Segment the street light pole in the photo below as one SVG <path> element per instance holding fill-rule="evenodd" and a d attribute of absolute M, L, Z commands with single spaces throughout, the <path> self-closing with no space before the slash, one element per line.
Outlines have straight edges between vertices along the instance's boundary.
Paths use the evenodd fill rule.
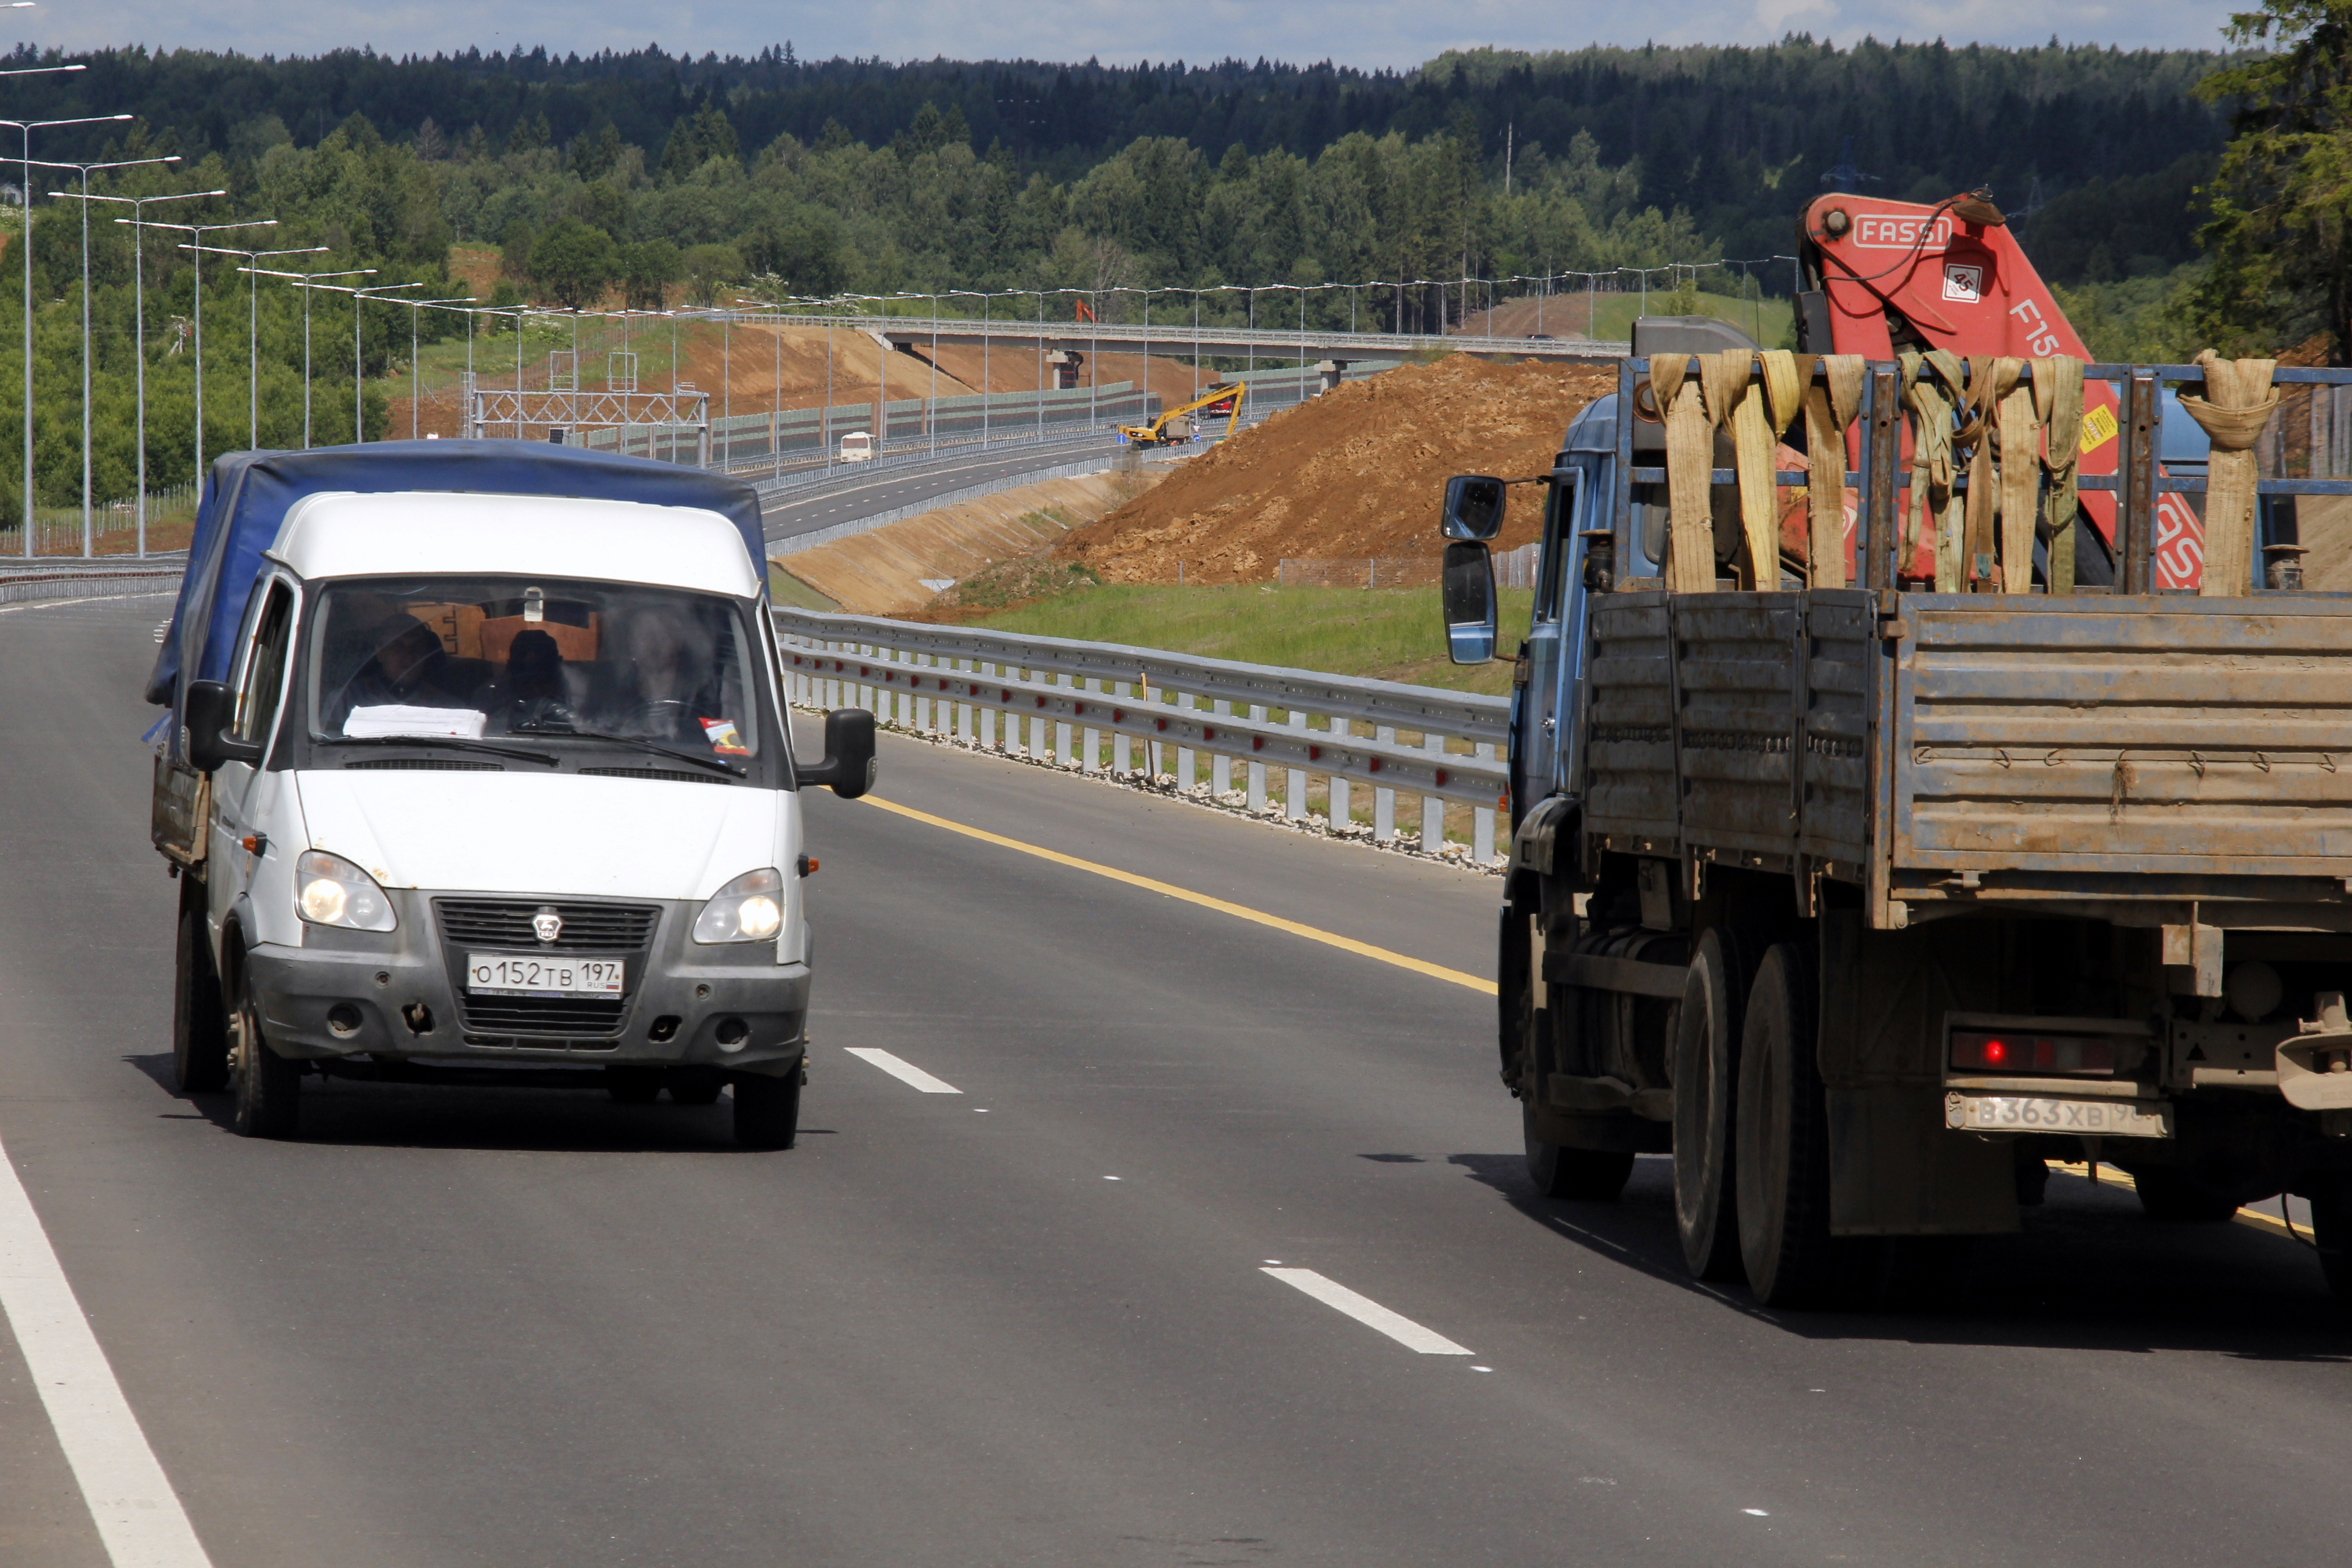
<path fill-rule="evenodd" d="M 201 192 L 171 194 L 136 198 L 95 195 L 86 195 L 82 199 L 127 205 L 133 206 L 134 253 L 136 427 L 137 449 L 137 490 L 135 505 L 138 557 L 146 556 L 147 451 L 146 447 L 143 313 L 143 227 L 136 222 L 145 205 L 154 202 L 215 197 L 226 195 L 225 188 Z"/>
<path fill-rule="evenodd" d="M 318 246 L 274 251 L 259 251 L 204 245 L 200 242 L 182 247 L 200 254 L 207 252 L 245 258 L 247 265 L 238 269 L 248 276 L 248 449 L 258 449 L 257 428 L 257 281 L 253 279 L 260 258 L 323 253 L 331 247 Z"/>
<path fill-rule="evenodd" d="M 144 225 L 192 235 L 194 256 L 194 298 L 195 481 L 200 494 L 205 476 L 204 437 L 202 300 L 202 257 L 207 247 L 203 245 L 203 237 L 208 233 L 257 226 L 276 226 L 278 221 L 273 218 L 209 225 L 178 225 L 152 220 L 136 220 Z"/>
<path fill-rule="evenodd" d="M 23 554 L 28 558 L 34 553 L 33 363 L 30 183 L 29 139 L 32 130 L 65 126 L 119 122 L 135 118 L 128 113 L 35 121 L 0 121 L 0 126 L 17 129 L 20 133 L 20 176 L 23 333 L 22 425 L 23 428 Z M 51 70 L 79 70 L 84 67 L 33 68 L 16 71 L 0 72 L 0 76 L 43 74 Z"/>
<path fill-rule="evenodd" d="M 81 305 L 82 329 L 81 379 L 82 468 L 81 504 L 84 559 L 93 554 L 91 507 L 91 362 L 89 288 L 89 177 L 92 169 L 107 169 L 177 163 L 179 154 L 93 163 L 66 163 L 43 161 L 40 166 L 75 169 L 80 176 Z M 72 199 L 78 193 L 50 192 L 53 198 Z"/>
<path fill-rule="evenodd" d="M 422 281 L 351 289 L 354 302 L 354 445 L 364 443 L 363 404 L 362 316 L 365 300 L 375 295 L 394 293 L 402 289 L 424 287 Z"/>
<path fill-rule="evenodd" d="M 303 297 L 304 323 L 303 419 L 303 447 L 306 451 L 312 447 L 312 380 L 311 294 L 315 288 L 327 286 L 315 284 L 317 279 L 374 275 L 378 269 L 371 268 L 320 273 L 248 268 L 241 269 L 252 274 L 293 279 Z"/>

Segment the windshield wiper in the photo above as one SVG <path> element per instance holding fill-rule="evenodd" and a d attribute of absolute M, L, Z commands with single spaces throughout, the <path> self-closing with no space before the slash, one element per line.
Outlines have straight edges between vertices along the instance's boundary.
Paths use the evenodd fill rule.
<path fill-rule="evenodd" d="M 609 742 L 634 747 L 648 752 L 740 777 L 745 776 L 747 771 L 744 767 L 718 757 L 698 755 L 639 737 L 587 730 L 535 726 L 526 726 L 515 731 L 560 737 Z"/>
<path fill-rule="evenodd" d="M 554 754 L 457 737 L 420 735 L 415 736 L 321 737 L 317 743 L 326 745 L 388 745 L 441 747 L 473 751 L 539 763 L 550 766 L 558 765 L 561 759 Z"/>

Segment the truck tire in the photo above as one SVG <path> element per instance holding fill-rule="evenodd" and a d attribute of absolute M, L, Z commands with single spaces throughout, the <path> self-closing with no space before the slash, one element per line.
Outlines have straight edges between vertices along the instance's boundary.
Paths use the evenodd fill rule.
<path fill-rule="evenodd" d="M 1733 1142 L 1741 1260 L 1758 1302 L 1768 1307 L 1801 1307 L 1827 1303 L 1840 1283 L 1842 1251 L 1829 1229 L 1830 1182 L 1826 1102 L 1816 1055 L 1814 968 L 1808 947 L 1780 942 L 1764 953 L 1749 997 L 1744 1026 Z"/>
<path fill-rule="evenodd" d="M 2158 1166 L 2134 1173 L 2134 1183 L 2145 1214 L 2152 1220 L 2168 1223 L 2220 1223 L 2232 1218 L 2240 1205 L 2229 1194 L 2210 1187 L 2186 1171 Z"/>
<path fill-rule="evenodd" d="M 792 1149 L 795 1144 L 801 1092 L 800 1073 L 796 1070 L 779 1077 L 746 1074 L 734 1079 L 733 1131 L 739 1148 L 767 1151 Z"/>
<path fill-rule="evenodd" d="M 1733 1279 L 1741 1270 L 1735 1165 L 1735 1117 L 1749 965 L 1736 931 L 1718 927 L 1702 934 L 1689 964 L 1675 1016 L 1670 1067 L 1674 1100 L 1674 1177 L 1676 1223 L 1684 1259 L 1694 1279 Z"/>
<path fill-rule="evenodd" d="M 1533 1130 L 1534 1110 L 1523 1102 L 1523 1131 L 1528 1173 L 1540 1196 L 1612 1203 L 1620 1196 L 1629 1178 L 1636 1156 L 1630 1151 L 1587 1150 L 1549 1143 L 1538 1138 Z"/>
<path fill-rule="evenodd" d="M 235 1095 L 234 1129 L 240 1136 L 280 1140 L 292 1139 L 298 1131 L 301 1072 L 299 1065 L 270 1049 L 260 1027 L 258 1012 L 247 988 L 241 984 L 238 1007 L 228 1022 L 230 1084 Z"/>
<path fill-rule="evenodd" d="M 228 1041 L 220 988 L 207 943 L 205 924 L 201 908 L 186 908 L 180 913 L 176 941 L 173 1023 L 173 1087 L 182 1095 L 215 1092 L 226 1086 L 228 1075 Z"/>
<path fill-rule="evenodd" d="M 2352 1179 L 2340 1175 L 2321 1176 L 2304 1193 L 2310 1204 L 2315 1248 L 2325 1277 L 2339 1306 L 2352 1310 Z"/>

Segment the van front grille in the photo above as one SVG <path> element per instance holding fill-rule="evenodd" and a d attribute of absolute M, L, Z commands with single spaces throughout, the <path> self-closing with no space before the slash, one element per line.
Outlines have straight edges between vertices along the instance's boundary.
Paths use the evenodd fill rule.
<path fill-rule="evenodd" d="M 620 998 L 480 995 L 460 991 L 459 1000 L 466 1033 L 539 1038 L 575 1039 L 610 1037 L 620 1030 L 627 1004 Z"/>
<path fill-rule="evenodd" d="M 455 950 L 484 948 L 527 952 L 587 952 L 619 954 L 639 952 L 647 947 L 659 915 L 658 907 L 544 900 L 475 900 L 445 898 L 433 900 L 445 944 Z M 532 925 L 537 913 L 551 908 L 562 920 L 561 932 L 551 944 L 539 942 Z"/>

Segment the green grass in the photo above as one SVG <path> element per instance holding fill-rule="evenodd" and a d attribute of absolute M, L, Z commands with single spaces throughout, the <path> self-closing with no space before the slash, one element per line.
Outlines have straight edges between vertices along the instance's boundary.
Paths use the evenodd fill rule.
<path fill-rule="evenodd" d="M 838 611 L 839 604 L 772 561 L 770 564 L 770 585 L 772 601 L 780 607 L 825 612 Z"/>
<path fill-rule="evenodd" d="M 1376 591 L 1248 585 L 1194 587 L 1108 585 L 1078 589 L 974 622 L 988 628 L 1152 647 L 1233 660 L 1366 677 L 1488 694 L 1507 693 L 1511 668 L 1507 659 L 1484 666 L 1456 667 L 1448 661 L 1435 589 Z M 1513 649 L 1530 616 L 1532 594 L 1521 589 L 1501 594 L 1504 651 Z"/>
<path fill-rule="evenodd" d="M 1786 299 L 1742 300 L 1734 295 L 1699 291 L 1694 296 L 1654 289 L 1647 296 L 1649 314 L 1702 314 L 1731 322 L 1768 349 L 1793 345 L 1793 310 Z M 1638 292 L 1599 295 L 1589 310 L 1586 296 L 1559 294 L 1546 306 L 1545 330 L 1559 336 L 1568 331 L 1586 332 L 1601 341 L 1629 340 L 1633 320 L 1643 313 L 1643 296 Z"/>

